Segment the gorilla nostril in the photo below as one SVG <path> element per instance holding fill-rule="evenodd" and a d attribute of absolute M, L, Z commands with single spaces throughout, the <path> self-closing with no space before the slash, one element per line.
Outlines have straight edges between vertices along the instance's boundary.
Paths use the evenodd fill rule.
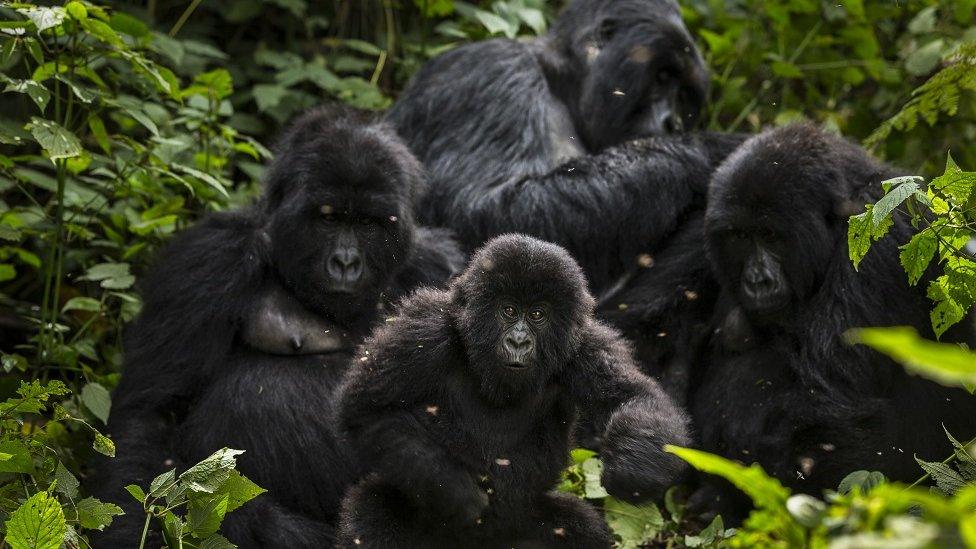
<path fill-rule="evenodd" d="M 680 117 L 672 113 L 665 118 L 663 125 L 665 132 L 670 134 L 682 132 L 683 128 L 683 123 Z"/>
<path fill-rule="evenodd" d="M 363 263 L 357 249 L 342 248 L 334 252 L 330 257 L 327 263 L 327 269 L 329 273 L 333 278 L 347 282 L 356 282 L 360 277 L 363 270 Z"/>

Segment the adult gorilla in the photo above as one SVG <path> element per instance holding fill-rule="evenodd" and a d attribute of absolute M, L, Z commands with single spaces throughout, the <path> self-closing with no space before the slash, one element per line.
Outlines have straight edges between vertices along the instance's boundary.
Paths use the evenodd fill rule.
<path fill-rule="evenodd" d="M 898 244 L 908 241 L 913 231 L 906 217 L 896 213 L 890 235 L 874 244 L 856 273 L 847 255 L 848 215 L 880 197 L 880 181 L 900 174 L 870 157 L 856 145 L 806 124 L 775 129 L 750 139 L 716 171 L 710 186 L 706 223 L 707 250 L 721 287 L 714 334 L 692 402 L 693 417 L 704 449 L 738 460 L 757 462 L 795 491 L 814 493 L 836 486 L 845 475 L 857 469 L 879 470 L 895 480 L 910 481 L 921 475 L 914 457 L 935 461 L 952 451 L 941 427 L 968 439 L 976 430 L 976 400 L 961 389 L 950 389 L 906 373 L 902 367 L 870 348 L 844 344 L 843 332 L 854 327 L 909 325 L 933 339 L 928 312 L 932 305 L 921 290 L 910 286 L 899 263 Z M 706 485 L 695 497 L 730 518 L 739 517 L 750 507 L 729 485 L 720 482 Z M 943 340 L 970 339 L 962 325 L 956 333 L 943 334 Z"/>
<path fill-rule="evenodd" d="M 420 166 L 387 125 L 366 122 L 352 113 L 321 109 L 306 114 L 294 124 L 281 141 L 262 201 L 253 209 L 212 215 L 175 239 L 163 252 L 144 283 L 144 310 L 127 335 L 125 371 L 114 396 L 109 428 L 119 448 L 117 460 L 100 463 L 96 492 L 126 508 L 122 523 L 107 531 L 96 546 L 123 547 L 138 539 L 144 515 L 121 488 L 131 482 L 145 487 L 158 474 L 175 466 L 178 470 L 225 446 L 246 450 L 239 462 L 241 471 L 269 491 L 229 516 L 223 528 L 227 538 L 242 547 L 323 547 L 331 543 L 333 526 L 344 489 L 358 477 L 358 467 L 331 435 L 333 391 L 347 367 L 354 348 L 376 320 L 380 303 L 419 284 L 439 284 L 460 267 L 463 259 L 447 232 L 418 229 L 411 210 L 422 180 Z"/>
<path fill-rule="evenodd" d="M 547 36 L 534 41 L 491 40 L 458 47 L 426 63 L 387 116 L 431 174 L 431 187 L 422 200 L 419 215 L 425 223 L 453 228 L 468 250 L 503 232 L 523 232 L 564 246 L 580 262 L 594 291 L 604 289 L 635 265 L 638 257 L 673 231 L 680 216 L 704 193 L 711 167 L 741 140 L 735 137 L 718 136 L 642 138 L 651 135 L 674 133 L 693 125 L 702 106 L 708 73 L 673 1 L 667 0 L 576 0 L 562 13 Z"/>
<path fill-rule="evenodd" d="M 682 369 L 672 367 L 692 338 L 695 325 L 707 323 L 711 302 L 703 290 L 711 285 L 701 245 L 701 208 L 710 171 L 744 138 L 736 135 L 678 133 L 695 125 L 708 82 L 706 68 L 681 18 L 677 4 L 669 0 L 576 0 L 562 13 L 547 36 L 533 41 L 492 40 L 462 46 L 427 62 L 387 116 L 431 174 L 431 187 L 420 203 L 419 217 L 427 224 L 452 228 L 469 251 L 502 232 L 522 232 L 562 245 L 579 261 L 601 303 L 598 312 L 635 340 L 644 370 L 662 379 L 671 394 L 684 401 Z"/>

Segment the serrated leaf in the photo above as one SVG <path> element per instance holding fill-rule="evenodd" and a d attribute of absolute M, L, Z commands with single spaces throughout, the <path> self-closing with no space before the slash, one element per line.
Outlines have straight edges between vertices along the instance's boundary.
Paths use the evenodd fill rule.
<path fill-rule="evenodd" d="M 586 459 L 582 464 L 582 468 L 584 479 L 584 494 L 586 498 L 593 499 L 605 498 L 609 495 L 601 483 L 601 478 L 603 470 L 603 464 L 599 459 L 595 458 Z"/>
<path fill-rule="evenodd" d="M 604 502 L 604 511 L 607 523 L 613 534 L 618 540 L 617 548 L 635 548 L 643 546 L 651 542 L 654 538 L 664 527 L 664 520 L 657 506 L 652 502 L 640 505 L 635 505 L 612 498 L 607 498 Z"/>
<path fill-rule="evenodd" d="M 71 499 L 75 499 L 78 495 L 78 490 L 80 483 L 76 477 L 59 461 L 55 469 L 54 475 L 57 482 L 56 486 L 56 490 Z"/>
<path fill-rule="evenodd" d="M 91 530 L 102 530 L 106 527 L 111 525 L 114 517 L 124 514 L 123 510 L 115 504 L 102 502 L 92 497 L 88 497 L 78 502 L 77 506 L 78 520 L 83 528 Z"/>
<path fill-rule="evenodd" d="M 61 507 L 57 500 L 45 492 L 39 492 L 32 496 L 10 515 L 10 519 L 6 523 L 6 531 L 5 542 L 13 549 L 59 549 L 67 529 L 65 518 Z"/>
<path fill-rule="evenodd" d="M 27 126 L 35 140 L 42 146 L 51 160 L 69 158 L 81 155 L 83 150 L 77 136 L 55 122 L 37 117 L 32 117 L 30 122 Z"/>
<path fill-rule="evenodd" d="M 238 472 L 237 470 L 232 470 L 227 479 L 216 492 L 218 494 L 226 494 L 228 497 L 227 512 L 233 512 L 249 501 L 266 492 L 266 490 Z"/>
<path fill-rule="evenodd" d="M 212 493 L 219 489 L 228 478 L 231 470 L 236 466 L 236 456 L 245 453 L 241 450 L 223 448 L 205 459 L 188 469 L 179 476 L 179 480 L 191 491 L 199 493 Z"/>
<path fill-rule="evenodd" d="M 227 511 L 229 497 L 225 494 L 216 494 L 211 496 L 198 496 L 191 498 L 187 508 L 187 526 L 193 536 L 199 538 L 203 538 L 216 533 Z"/>
<path fill-rule="evenodd" d="M 177 484 L 175 469 L 164 472 L 152 480 L 150 486 L 149 496 L 156 498 L 164 497 Z"/>
<path fill-rule="evenodd" d="M 33 459 L 27 446 L 18 440 L 8 440 L 0 442 L 0 452 L 9 456 L 8 458 L 0 461 L 0 473 L 34 473 Z"/>
<path fill-rule="evenodd" d="M 219 534 L 214 534 L 203 540 L 199 545 L 199 549 L 236 549 L 237 546 L 233 544 L 228 540 Z"/>
<path fill-rule="evenodd" d="M 141 503 L 145 502 L 146 498 L 146 495 L 142 488 L 137 485 L 132 484 L 126 486 L 125 489 L 135 500 Z"/>
<path fill-rule="evenodd" d="M 938 462 L 927 462 L 916 457 L 915 459 L 923 470 L 931 476 L 939 490 L 945 495 L 952 495 L 967 485 L 966 480 L 947 464 Z"/>
<path fill-rule="evenodd" d="M 863 495 L 876 486 L 886 481 L 884 474 L 877 471 L 858 470 L 851 473 L 844 477 L 840 483 L 837 491 L 841 494 L 849 494 L 853 489 L 858 488 Z"/>
<path fill-rule="evenodd" d="M 879 227 L 886 217 L 887 217 L 910 196 L 919 190 L 918 177 L 904 177 L 895 179 L 884 183 L 895 182 L 887 193 L 877 202 L 872 210 L 872 221 L 875 228 Z"/>
<path fill-rule="evenodd" d="M 111 407 L 111 398 L 108 389 L 99 384 L 94 382 L 90 382 L 84 386 L 81 392 L 81 400 L 85 407 L 103 423 L 107 424 Z"/>
<path fill-rule="evenodd" d="M 929 227 L 914 235 L 908 243 L 901 247 L 900 258 L 900 263 L 905 270 L 912 285 L 917 284 L 933 258 L 938 245 L 938 239 L 934 230 Z"/>
<path fill-rule="evenodd" d="M 849 257 L 852 262 L 856 270 L 860 262 L 870 249 L 872 219 L 870 207 L 866 212 L 849 217 L 848 238 Z"/>

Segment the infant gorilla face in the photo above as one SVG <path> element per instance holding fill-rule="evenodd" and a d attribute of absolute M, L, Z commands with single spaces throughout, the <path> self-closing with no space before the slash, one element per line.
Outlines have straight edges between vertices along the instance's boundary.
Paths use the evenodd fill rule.
<path fill-rule="evenodd" d="M 511 298 L 506 298 L 501 301 L 498 311 L 498 319 L 501 336 L 498 343 L 497 350 L 499 361 L 509 369 L 520 370 L 534 366 L 538 359 L 538 342 L 548 327 L 548 304 L 544 302 L 524 302 L 520 303 Z"/>

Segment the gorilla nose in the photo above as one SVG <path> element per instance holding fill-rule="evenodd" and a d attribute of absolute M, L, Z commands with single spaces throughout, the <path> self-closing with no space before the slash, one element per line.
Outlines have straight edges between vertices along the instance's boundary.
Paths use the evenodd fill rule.
<path fill-rule="evenodd" d="M 357 248 L 341 247 L 336 250 L 330 257 L 327 264 L 327 268 L 330 275 L 336 280 L 347 284 L 357 282 L 362 275 L 363 263 Z"/>
<path fill-rule="evenodd" d="M 666 134 L 674 134 L 682 132 L 684 128 L 684 126 L 680 116 L 672 112 L 667 115 L 662 122 L 662 128 Z"/>
<path fill-rule="evenodd" d="M 508 335 L 505 340 L 505 344 L 513 354 L 520 356 L 531 350 L 533 343 L 531 338 L 526 333 L 517 332 L 516 333 Z"/>

